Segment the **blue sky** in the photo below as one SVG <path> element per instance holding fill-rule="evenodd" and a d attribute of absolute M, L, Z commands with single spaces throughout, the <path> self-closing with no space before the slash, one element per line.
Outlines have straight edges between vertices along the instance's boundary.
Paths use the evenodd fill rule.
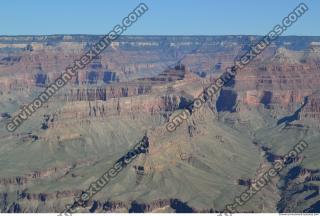
<path fill-rule="evenodd" d="M 310 10 L 286 31 L 284 35 L 316 35 L 320 36 L 320 0 L 306 0 L 302 1 L 290 0 L 198 0 L 146 0 L 141 2 L 148 4 L 149 11 L 127 30 L 125 34 L 140 35 L 221 35 L 256 34 L 263 35 L 267 33 L 301 2 L 306 3 Z M 38 0 L 2 0 L 0 10 L 0 35 L 33 35 L 56 34 L 104 34 L 110 31 L 114 25 L 120 24 L 123 18 L 137 5 L 142 1 L 135 0 L 54 0 L 50 1 Z"/>

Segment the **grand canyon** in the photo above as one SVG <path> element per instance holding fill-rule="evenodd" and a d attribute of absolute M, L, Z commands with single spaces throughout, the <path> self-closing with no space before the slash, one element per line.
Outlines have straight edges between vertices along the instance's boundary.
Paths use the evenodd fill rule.
<path fill-rule="evenodd" d="M 136 143 L 147 137 L 149 144 L 148 151 L 140 154 L 83 207 L 76 209 L 80 212 L 220 212 L 258 178 L 295 145 L 301 140 L 308 142 L 308 148 L 250 200 L 237 209 L 241 212 L 319 212 L 320 161 L 319 157 L 320 147 L 320 36 L 282 36 L 272 43 L 265 51 L 237 73 L 234 79 L 224 86 L 175 130 L 171 132 L 166 129 L 166 124 L 221 75 L 228 67 L 232 66 L 236 58 L 250 49 L 261 37 L 257 35 L 191 36 L 122 36 L 86 67 L 78 72 L 74 78 L 14 132 L 7 132 L 6 125 L 20 109 L 29 103 L 64 71 L 67 66 L 80 56 L 102 36 L 96 35 L 50 35 L 46 36 L 0 36 L 0 212 L 60 212 L 119 159 Z"/>

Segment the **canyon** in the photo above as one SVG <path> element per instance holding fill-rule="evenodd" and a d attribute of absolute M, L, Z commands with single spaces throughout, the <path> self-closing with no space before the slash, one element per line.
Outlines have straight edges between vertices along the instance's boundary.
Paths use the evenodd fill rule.
<path fill-rule="evenodd" d="M 301 140 L 305 140 L 309 145 L 301 157 L 294 161 L 251 200 L 239 208 L 239 212 L 319 212 L 320 161 L 318 156 L 320 135 L 320 36 L 281 36 L 247 66 L 237 72 L 236 77 L 214 95 L 199 109 L 192 111 L 188 119 L 172 132 L 166 131 L 166 124 L 171 118 L 185 109 L 189 103 L 199 95 L 242 55 L 262 37 L 253 35 L 223 36 L 122 36 L 76 75 L 73 79 L 14 132 L 6 131 L 5 126 L 19 110 L 29 103 L 64 71 L 66 67 L 88 50 L 101 36 L 97 35 L 50 35 L 46 36 L 0 36 L 0 212 L 60 212 L 109 168 L 136 143 L 146 135 L 150 144 L 148 152 L 140 155 L 95 196 L 78 212 L 220 212 L 265 171 Z"/>

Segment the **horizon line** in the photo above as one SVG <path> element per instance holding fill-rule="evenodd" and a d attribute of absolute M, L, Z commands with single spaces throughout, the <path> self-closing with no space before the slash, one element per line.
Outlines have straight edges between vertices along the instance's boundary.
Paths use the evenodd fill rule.
<path fill-rule="evenodd" d="M 218 36 L 216 37 L 223 36 L 264 36 L 266 35 L 254 34 L 223 34 L 209 35 L 201 34 L 197 35 L 193 34 L 171 34 L 173 35 L 165 34 L 124 34 L 119 37 L 124 36 L 164 36 L 169 37 L 167 36 L 172 36 L 177 37 L 175 36 L 181 37 L 185 36 L 190 37 L 211 37 Z M 63 34 L 58 33 L 60 34 L 33 34 L 9 35 L 6 34 L 2 35 L 0 33 L 0 37 L 22 37 L 41 36 L 103 36 L 107 34 L 80 34 L 82 33 L 76 34 Z M 320 35 L 282 35 L 278 37 L 320 37 Z"/>

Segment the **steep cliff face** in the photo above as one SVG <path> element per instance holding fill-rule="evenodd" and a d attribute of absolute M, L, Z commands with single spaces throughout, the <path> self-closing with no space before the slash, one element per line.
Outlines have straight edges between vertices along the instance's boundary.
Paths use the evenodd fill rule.
<path fill-rule="evenodd" d="M 320 59 L 319 54 L 312 49 L 308 49 L 303 51 L 296 51 L 279 48 L 274 51 L 274 55 L 267 58 L 259 57 L 242 70 L 238 71 L 232 90 L 238 94 L 237 99 L 239 103 L 253 107 L 257 107 L 262 104 L 265 108 L 279 115 L 283 111 L 290 113 L 294 112 L 303 104 L 306 97 L 311 98 L 297 115 L 297 120 L 303 120 L 309 122 L 308 120 L 319 121 L 317 113 L 317 93 L 320 85 L 319 80 L 319 63 Z M 306 60 L 306 56 L 312 56 L 310 59 Z M 231 90 L 223 90 L 222 95 L 225 92 Z M 229 99 L 227 103 L 232 103 Z"/>

